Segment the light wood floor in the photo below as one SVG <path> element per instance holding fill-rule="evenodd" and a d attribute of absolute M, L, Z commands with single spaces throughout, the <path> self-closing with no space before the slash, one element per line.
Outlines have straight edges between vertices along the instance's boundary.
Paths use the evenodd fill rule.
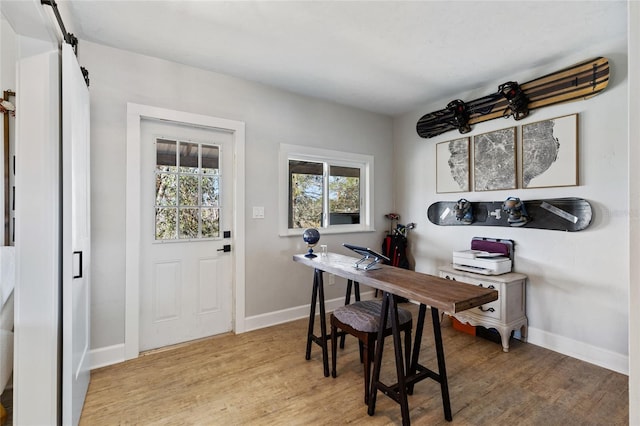
<path fill-rule="evenodd" d="M 380 392 L 375 414 L 370 418 L 363 402 L 363 381 L 356 340 L 348 337 L 344 350 L 338 352 L 338 378 L 323 377 L 320 347 L 314 345 L 311 361 L 304 360 L 307 320 L 293 322 L 239 335 L 225 335 L 146 355 L 134 360 L 92 371 L 92 378 L 80 424 L 85 425 L 326 425 L 356 424 L 383 425 L 402 423 L 399 406 Z M 499 344 L 455 331 L 446 319 L 442 326 L 453 415 L 453 423 L 444 421 L 439 385 L 429 379 L 419 383 L 409 401 L 412 425 L 628 425 L 628 377 L 533 345 L 512 340 L 510 352 L 504 354 Z M 430 321 L 423 338 L 421 364 L 436 369 Z M 389 383 L 394 381 L 393 351 L 388 338 L 381 377 Z M 410 308 L 417 317 L 417 307 L 404 304 Z"/>

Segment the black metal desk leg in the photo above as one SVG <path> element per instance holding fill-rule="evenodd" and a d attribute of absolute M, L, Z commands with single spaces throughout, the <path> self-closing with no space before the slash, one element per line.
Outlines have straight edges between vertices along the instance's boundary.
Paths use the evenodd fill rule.
<path fill-rule="evenodd" d="M 315 312 L 317 300 L 317 289 L 318 287 L 317 276 L 314 271 L 314 277 L 313 281 L 312 294 L 310 308 L 310 313 L 308 325 L 308 333 L 306 351 L 305 359 L 309 361 L 311 353 L 311 348 L 313 341 L 314 326 L 315 316 Z"/>
<path fill-rule="evenodd" d="M 321 337 L 320 336 L 321 344 L 323 361 L 324 371 L 324 376 L 329 378 L 329 365 L 328 358 L 329 356 L 327 343 L 328 339 L 326 323 L 326 316 L 324 300 L 324 295 L 323 280 L 322 271 L 316 269 L 315 275 L 317 276 L 318 286 L 318 295 L 319 299 L 320 315 Z"/>
<path fill-rule="evenodd" d="M 441 333 L 439 312 L 437 308 L 431 307 L 432 319 L 438 366 L 443 404 L 444 416 L 447 421 L 452 421 L 452 417 L 448 386 L 445 363 L 445 358 Z"/>
<path fill-rule="evenodd" d="M 386 312 L 388 311 L 389 303 L 389 298 L 384 297 L 383 295 L 381 307 L 381 321 L 376 343 L 376 350 L 374 360 L 373 372 L 371 381 L 370 392 L 368 407 L 368 414 L 372 417 L 375 413 L 375 407 L 380 375 L 381 363 L 383 353 L 384 341 L 384 332 L 387 322 L 387 317 Z"/>
<path fill-rule="evenodd" d="M 407 375 L 410 376 L 418 372 L 418 367 L 421 344 L 425 318 L 426 314 L 426 305 L 420 304 L 418 316 L 418 320 L 416 326 L 415 338 L 414 343 L 410 367 L 408 367 Z M 413 394 L 414 386 L 414 382 L 408 386 L 408 394 L 411 395 Z"/>
<path fill-rule="evenodd" d="M 400 404 L 403 425 L 408 426 L 410 421 L 406 382 L 405 367 L 405 363 L 400 332 L 396 298 L 393 294 L 383 291 L 380 323 L 380 327 L 376 343 L 376 350 L 373 374 L 370 392 L 368 410 L 368 415 L 374 415 L 377 393 L 379 389 Z M 390 317 L 394 348 L 396 366 L 397 384 L 391 387 L 380 383 L 380 372 L 384 343 L 384 331 L 387 326 L 387 317 Z"/>
<path fill-rule="evenodd" d="M 405 426 L 410 425 L 410 417 L 408 404 L 407 389 L 405 382 L 405 365 L 400 334 L 396 297 L 393 295 L 386 292 L 385 291 L 384 296 L 390 299 L 390 306 L 389 306 L 392 325 L 392 331 L 394 346 L 397 375 L 398 397 L 398 401 L 401 407 L 402 421 Z M 409 367 L 407 364 L 407 370 Z"/>
<path fill-rule="evenodd" d="M 315 269 L 310 309 L 310 313 L 308 329 L 308 333 L 305 359 L 309 361 L 311 354 L 311 348 L 314 341 L 320 345 L 322 349 L 323 364 L 325 377 L 329 376 L 328 354 L 326 324 L 326 317 L 324 301 L 323 278 L 321 270 Z M 320 317 L 321 335 L 317 337 L 314 334 L 314 330 L 316 303 L 319 303 L 320 307 Z"/>
<path fill-rule="evenodd" d="M 355 301 L 357 302 L 361 300 L 360 296 L 360 292 L 359 283 L 356 281 L 350 280 L 347 280 L 347 285 L 344 306 L 351 304 L 351 298 L 352 288 L 354 289 Z M 345 334 L 342 334 L 340 340 L 340 348 L 344 350 L 345 338 Z M 361 361 L 362 363 L 362 345 L 360 342 Z"/>
<path fill-rule="evenodd" d="M 345 306 L 350 304 L 353 281 L 349 279 L 348 281 L 347 279 L 347 285 L 344 304 Z M 342 334 L 340 338 L 340 348 L 344 350 L 345 338 L 346 338 L 345 334 Z"/>
<path fill-rule="evenodd" d="M 348 281 L 347 279 L 347 285 L 345 297 L 345 301 L 344 306 L 349 305 L 351 302 L 351 296 L 352 288 L 354 289 L 355 301 L 359 301 L 361 300 L 360 293 L 359 282 L 355 281 L 349 279 Z"/>
<path fill-rule="evenodd" d="M 352 280 L 347 280 L 347 285 L 344 304 L 345 306 L 350 304 L 351 294 L 353 282 Z"/>

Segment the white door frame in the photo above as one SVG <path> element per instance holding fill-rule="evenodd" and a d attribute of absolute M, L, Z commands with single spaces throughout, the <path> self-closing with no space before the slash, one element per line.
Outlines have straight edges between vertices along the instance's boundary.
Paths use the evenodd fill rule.
<path fill-rule="evenodd" d="M 141 163 L 141 142 L 140 121 L 144 118 L 165 120 L 189 125 L 221 129 L 233 132 L 233 218 L 232 237 L 234 242 L 233 251 L 233 295 L 235 304 L 233 311 L 233 329 L 237 334 L 245 331 L 245 168 L 245 123 L 237 121 L 144 105 L 127 103 L 127 137 L 126 216 L 126 261 L 125 276 L 126 296 L 125 305 L 125 343 L 124 354 L 126 360 L 139 357 L 139 321 L 140 307 L 139 303 L 141 232 L 140 222 L 141 218 L 141 181 L 140 177 Z"/>

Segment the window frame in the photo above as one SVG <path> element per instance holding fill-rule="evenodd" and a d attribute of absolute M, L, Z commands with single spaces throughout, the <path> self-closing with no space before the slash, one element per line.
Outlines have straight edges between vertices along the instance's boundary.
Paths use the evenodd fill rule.
<path fill-rule="evenodd" d="M 300 236 L 304 233 L 304 228 L 289 228 L 289 212 L 290 208 L 289 201 L 289 161 L 293 160 L 323 163 L 323 214 L 322 223 L 318 230 L 325 234 L 336 234 L 374 231 L 373 224 L 373 195 L 374 157 L 369 155 L 287 144 L 280 144 L 279 157 L 279 236 Z M 360 224 L 345 224 L 329 225 L 329 199 L 328 194 L 329 166 L 352 167 L 361 169 L 360 184 Z"/>

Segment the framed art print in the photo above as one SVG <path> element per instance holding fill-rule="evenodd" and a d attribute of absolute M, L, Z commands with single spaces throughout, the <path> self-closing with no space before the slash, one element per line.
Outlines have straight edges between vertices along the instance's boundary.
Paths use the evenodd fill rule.
<path fill-rule="evenodd" d="M 516 127 L 511 127 L 506 129 L 498 130 L 480 135 L 474 136 L 474 159 L 473 163 L 474 179 L 474 191 L 481 191 L 513 189 L 516 188 Z"/>
<path fill-rule="evenodd" d="M 441 193 L 464 192 L 469 191 L 469 156 L 470 140 L 469 137 L 436 144 L 436 192 Z"/>
<path fill-rule="evenodd" d="M 567 116 L 546 120 L 522 126 L 522 188 L 534 188 L 568 186 L 578 186 L 578 114 Z"/>

